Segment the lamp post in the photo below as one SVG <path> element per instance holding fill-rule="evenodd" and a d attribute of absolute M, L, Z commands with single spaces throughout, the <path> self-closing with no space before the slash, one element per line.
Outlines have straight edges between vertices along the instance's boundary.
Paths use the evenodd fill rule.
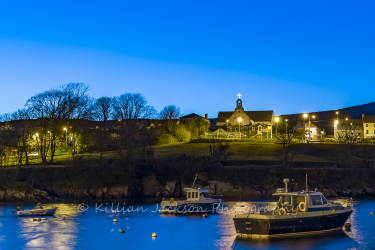
<path fill-rule="evenodd" d="M 67 128 L 65 126 L 64 129 L 66 133 L 66 145 L 65 149 L 67 152 Z"/>
<path fill-rule="evenodd" d="M 229 120 L 228 119 L 226 120 L 227 124 L 227 134 L 228 132 Z"/>
<path fill-rule="evenodd" d="M 311 126 L 310 115 L 309 115 L 305 113 L 303 116 L 305 117 L 303 118 L 307 118 L 308 116 L 309 120 L 309 140 L 311 140 Z M 313 114 L 312 118 L 314 119 L 315 117 Z"/>
<path fill-rule="evenodd" d="M 338 139 L 338 133 L 337 135 L 338 131 L 338 120 L 335 120 L 334 125 L 334 134 L 336 142 Z"/>
<path fill-rule="evenodd" d="M 339 112 L 337 111 L 336 110 L 336 115 L 338 121 L 338 116 Z"/>
<path fill-rule="evenodd" d="M 239 126 L 239 131 L 240 135 L 239 133 L 240 137 L 241 138 L 240 124 L 242 120 L 242 118 L 240 117 L 238 118 Z"/>
<path fill-rule="evenodd" d="M 277 125 L 276 128 L 276 138 L 277 136 L 277 131 L 278 125 L 279 117 L 276 117 L 275 120 Z"/>

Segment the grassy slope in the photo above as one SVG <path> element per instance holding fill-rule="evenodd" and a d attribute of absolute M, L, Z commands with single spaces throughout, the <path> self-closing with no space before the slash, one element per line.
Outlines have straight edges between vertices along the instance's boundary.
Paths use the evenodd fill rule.
<path fill-rule="evenodd" d="M 279 161 L 278 152 L 280 150 L 280 146 L 274 143 L 246 142 L 230 142 L 230 150 L 231 154 L 227 160 L 236 160 L 275 161 Z M 316 162 L 328 162 L 339 161 L 343 154 L 345 145 L 321 144 L 297 144 L 296 147 L 298 152 L 295 161 Z M 196 156 L 209 156 L 209 148 L 207 143 L 179 143 L 177 144 L 173 144 L 154 147 L 154 156 L 156 160 L 174 158 L 184 154 L 188 154 Z M 63 155 L 56 155 L 54 161 L 57 164 L 62 164 L 72 162 L 72 157 L 69 153 Z M 101 157 L 99 153 L 93 153 L 91 154 L 84 154 L 83 159 L 88 161 L 97 160 Z M 102 159 L 107 160 L 116 158 L 116 152 L 111 151 L 103 153 Z M 41 164 L 40 158 L 31 157 L 30 163 L 34 165 Z"/>

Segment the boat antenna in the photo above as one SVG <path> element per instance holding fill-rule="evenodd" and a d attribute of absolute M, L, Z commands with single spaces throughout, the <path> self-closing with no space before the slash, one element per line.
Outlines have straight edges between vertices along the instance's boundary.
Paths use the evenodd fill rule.
<path fill-rule="evenodd" d="M 308 192 L 308 178 L 306 173 L 306 192 Z"/>
<path fill-rule="evenodd" d="M 194 185 L 197 178 L 197 173 L 196 175 L 192 185 L 192 188 L 194 188 Z"/>

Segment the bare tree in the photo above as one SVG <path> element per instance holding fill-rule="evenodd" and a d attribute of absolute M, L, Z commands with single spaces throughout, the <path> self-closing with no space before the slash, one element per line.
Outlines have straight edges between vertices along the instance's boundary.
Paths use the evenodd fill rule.
<path fill-rule="evenodd" d="M 179 119 L 180 115 L 180 108 L 179 108 L 174 105 L 170 105 L 165 107 L 164 107 L 159 114 L 159 118 L 163 120 L 166 120 L 165 127 L 168 133 L 172 134 L 176 126 L 176 122 L 172 121 Z"/>
<path fill-rule="evenodd" d="M 29 99 L 26 104 L 28 115 L 34 130 L 38 134 L 37 139 L 37 143 L 43 163 L 47 163 L 47 156 L 50 155 L 49 162 L 53 163 L 57 142 L 62 130 L 63 123 L 70 119 L 82 119 L 89 116 L 90 98 L 87 94 L 89 88 L 85 85 L 81 83 L 70 83 L 57 89 L 52 89 L 36 95 Z"/>
<path fill-rule="evenodd" d="M 164 120 L 179 119 L 181 113 L 180 110 L 181 109 L 174 105 L 171 105 L 164 107 L 159 114 L 160 119 Z"/>
<path fill-rule="evenodd" d="M 287 129 L 287 132 L 283 134 L 284 133 L 280 133 L 280 136 L 277 137 L 277 142 L 275 143 L 282 147 L 281 148 L 278 153 L 281 160 L 282 160 L 284 168 L 285 167 L 290 167 L 291 163 L 295 160 L 294 159 L 297 155 L 297 150 L 294 144 L 295 144 L 297 139 L 295 134 L 291 131 Z"/>
<path fill-rule="evenodd" d="M 138 93 L 126 93 L 118 97 L 113 97 L 113 118 L 116 119 L 121 120 L 144 119 L 152 118 L 155 114 L 155 110 L 152 106 L 148 106 L 146 98 L 142 94 Z"/>
<path fill-rule="evenodd" d="M 25 156 L 25 165 L 29 164 L 28 149 L 31 136 L 31 129 L 29 119 L 29 117 L 26 110 L 24 109 L 19 109 L 19 110 L 13 113 L 12 116 L 12 120 L 18 121 L 19 125 L 16 131 L 17 132 L 19 137 L 20 147 L 19 154 L 20 162 L 22 162 L 22 157 Z"/>
<path fill-rule="evenodd" d="M 99 121 L 103 121 L 104 128 L 106 127 L 106 123 L 110 117 L 112 110 L 112 98 L 108 97 L 100 97 L 102 98 L 97 99 L 93 102 L 92 111 L 93 117 L 94 119 Z"/>

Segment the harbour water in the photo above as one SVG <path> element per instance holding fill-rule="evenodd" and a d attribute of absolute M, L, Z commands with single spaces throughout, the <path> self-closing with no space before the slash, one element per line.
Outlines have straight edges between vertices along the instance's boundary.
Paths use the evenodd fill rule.
<path fill-rule="evenodd" d="M 375 200 L 361 199 L 354 206 L 354 211 L 349 219 L 352 226 L 350 233 L 343 231 L 338 233 L 326 235 L 318 235 L 307 237 L 275 239 L 237 239 L 232 218 L 235 214 L 233 207 L 240 209 L 240 202 L 223 202 L 228 205 L 226 210 L 221 210 L 220 214 L 210 214 L 204 219 L 201 214 L 175 215 L 161 215 L 155 211 L 157 207 L 156 203 L 129 204 L 117 201 L 112 204 L 92 204 L 88 206 L 78 203 L 70 203 L 48 204 L 49 207 L 58 207 L 56 215 L 52 217 L 40 217 L 41 221 L 26 217 L 18 218 L 13 214 L 16 204 L 0 204 L 0 249 L 154 249 L 375 249 L 375 215 L 369 214 L 375 211 Z M 266 203 L 243 202 L 243 207 L 252 207 L 256 205 L 273 205 Z M 34 206 L 23 205 L 22 209 L 30 209 Z M 152 238 L 153 231 L 157 234 L 157 238 Z M 126 233 L 119 233 L 119 229 L 124 229 Z M 112 221 L 117 218 L 116 224 Z"/>

